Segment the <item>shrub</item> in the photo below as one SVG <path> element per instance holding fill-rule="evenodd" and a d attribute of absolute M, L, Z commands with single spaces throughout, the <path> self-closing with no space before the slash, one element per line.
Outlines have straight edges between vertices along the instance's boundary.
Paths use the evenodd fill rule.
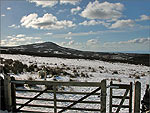
<path fill-rule="evenodd" d="M 115 70 L 115 72 L 114 70 L 112 74 L 118 74 L 118 71 Z"/>
<path fill-rule="evenodd" d="M 140 77 L 146 76 L 144 73 L 140 75 L 142 76 Z"/>
<path fill-rule="evenodd" d="M 82 71 L 81 73 L 81 77 L 86 77 L 86 76 Z"/>
<path fill-rule="evenodd" d="M 96 72 L 96 71 L 93 67 L 91 71 L 92 72 Z"/>
<path fill-rule="evenodd" d="M 141 76 L 137 75 L 136 74 L 135 79 L 140 79 L 140 77 Z"/>
<path fill-rule="evenodd" d="M 86 78 L 89 78 L 89 76 L 86 72 Z"/>
<path fill-rule="evenodd" d="M 104 66 L 99 66 L 99 68 L 103 70 L 104 68 Z"/>
<path fill-rule="evenodd" d="M 131 74 L 130 76 L 129 74 L 129 78 L 132 78 Z"/>
<path fill-rule="evenodd" d="M 88 70 L 89 68 L 89 70 L 93 68 L 89 67 Z"/>
<path fill-rule="evenodd" d="M 70 67 L 65 68 L 68 70 L 71 70 Z"/>
<path fill-rule="evenodd" d="M 73 73 L 77 73 L 77 69 L 76 71 L 74 68 Z"/>

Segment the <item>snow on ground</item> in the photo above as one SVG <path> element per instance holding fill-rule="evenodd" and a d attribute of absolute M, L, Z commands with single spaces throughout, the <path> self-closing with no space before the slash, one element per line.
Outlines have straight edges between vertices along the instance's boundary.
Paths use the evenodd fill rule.
<path fill-rule="evenodd" d="M 60 58 L 44 57 L 37 57 L 33 56 L 21 55 L 1 54 L 1 57 L 8 59 L 18 60 L 23 63 L 29 65 L 36 63 L 39 66 L 43 66 L 41 65 L 52 67 L 63 67 L 64 65 L 70 69 L 70 70 L 67 70 L 67 72 L 73 74 L 71 70 L 75 69 L 79 72 L 81 73 L 81 72 L 89 75 L 90 77 L 89 78 L 83 77 L 77 77 L 76 79 L 77 81 L 88 82 L 99 82 L 104 79 L 108 80 L 107 81 L 107 85 L 109 85 L 110 81 L 110 80 L 114 80 L 114 83 L 118 83 L 120 84 L 124 83 L 128 84 L 131 82 L 135 83 L 136 81 L 140 81 L 141 83 L 142 95 L 141 97 L 142 99 L 145 92 L 145 89 L 146 85 L 150 79 L 149 75 L 150 69 L 150 68 L 146 66 L 129 64 L 121 63 L 113 63 L 95 60 L 74 59 L 64 59 Z M 28 72 L 17 75 L 11 75 L 16 77 L 16 79 L 23 79 L 21 80 L 27 79 L 30 77 L 34 78 L 36 80 L 40 80 L 38 77 L 38 73 L 31 73 Z M 74 99 L 78 100 L 83 96 L 81 95 L 68 95 L 64 94 L 64 95 L 59 94 L 57 97 L 59 99 Z M 69 91 L 67 90 L 78 91 L 84 91 L 88 92 L 94 90 L 94 88 L 89 88 L 69 87 L 65 87 L 65 89 L 63 90 Z M 78 104 L 74 107 L 78 107 L 80 106 L 88 108 L 100 108 L 100 106 L 99 105 L 95 105 L 89 104 L 84 106 L 83 104 Z M 17 92 L 18 97 L 23 95 L 28 97 L 32 97 L 36 94 L 31 92 L 25 93 L 21 92 Z M 116 90 L 112 93 L 115 95 L 123 95 L 125 91 L 121 90 Z M 63 81 L 69 81 L 71 77 L 67 76 L 62 76 L 58 78 L 62 80 Z M 109 109 L 109 87 L 107 90 L 107 112 Z M 44 94 L 40 97 L 47 98 L 53 98 L 53 94 Z M 96 100 L 98 101 L 101 98 L 97 96 L 92 96 L 87 99 Z M 40 102 L 40 104 L 53 105 L 53 102 L 45 101 Z M 40 108 L 32 108 L 32 110 L 37 110 L 46 111 L 44 110 L 50 111 L 50 109 Z M 68 105 L 68 103 L 58 103 L 58 105 L 64 106 Z M 81 113 L 78 111 L 67 111 L 70 113 Z M 119 104 L 119 100 L 112 101 L 116 104 Z M 128 112 L 128 109 L 122 109 L 122 112 Z M 117 74 L 113 74 L 115 70 L 119 73 Z M 26 101 L 20 100 L 21 103 L 24 103 Z M 141 78 L 139 79 L 138 79 L 134 76 L 138 76 Z M 80 112 L 82 113 L 86 113 L 88 112 L 82 111 Z M 35 101 L 32 103 L 36 103 L 40 101 Z M 29 107 L 24 108 L 29 110 Z M 53 80 L 50 78 L 46 80 Z M 37 88 L 44 88 L 41 86 Z M 127 101 L 124 103 L 128 103 Z M 95 113 L 97 112 L 92 112 Z"/>
<path fill-rule="evenodd" d="M 9 112 L 5 110 L 6 111 L 0 110 L 0 113 L 11 113 L 13 112 Z"/>

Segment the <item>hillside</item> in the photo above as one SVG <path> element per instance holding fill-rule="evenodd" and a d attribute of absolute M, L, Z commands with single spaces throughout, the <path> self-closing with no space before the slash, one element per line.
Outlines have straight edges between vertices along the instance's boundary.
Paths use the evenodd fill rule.
<path fill-rule="evenodd" d="M 62 47 L 54 43 L 50 42 L 44 42 L 46 43 L 41 43 L 25 45 L 18 46 L 12 47 L 0 47 L 0 52 L 3 54 L 15 54 L 30 55 L 34 56 L 49 57 L 67 58 L 72 59 L 82 59 L 99 60 L 111 62 L 131 63 L 132 64 L 140 64 L 148 66 L 150 65 L 149 60 L 149 54 L 144 54 L 126 53 L 110 53 L 100 52 L 82 51 L 73 49 Z"/>
<path fill-rule="evenodd" d="M 96 60 L 73 59 L 69 59 L 49 57 L 39 57 L 24 55 L 0 54 L 3 59 L 2 61 L 6 63 L 6 59 L 9 59 L 7 63 L 12 64 L 20 69 L 22 64 L 27 66 L 30 67 L 34 65 L 37 65 L 36 70 L 32 71 L 34 70 L 29 71 L 25 69 L 24 72 L 18 73 L 17 74 L 10 72 L 10 76 L 14 76 L 16 80 L 28 80 L 43 81 L 44 79 L 39 77 L 38 70 L 41 70 L 43 66 L 45 66 L 47 71 L 47 81 L 53 81 L 56 76 L 56 81 L 71 82 L 99 82 L 105 79 L 107 80 L 107 85 L 109 85 L 110 81 L 113 81 L 113 83 L 120 84 L 128 84 L 131 82 L 135 83 L 137 81 L 141 82 L 141 100 L 142 100 L 145 93 L 146 85 L 149 81 L 149 67 L 147 66 L 119 63 L 113 63 Z M 63 87 L 63 89 L 60 85 L 58 91 L 67 92 L 67 91 L 74 92 L 91 92 L 96 89 L 94 88 L 96 87 L 81 87 L 67 86 Z M 73 100 L 77 100 L 83 97 L 83 95 L 69 94 L 58 94 L 56 99 Z M 49 112 L 53 112 L 53 110 L 54 109 L 41 107 L 42 108 L 35 107 L 31 107 L 27 106 L 22 109 L 25 110 L 40 111 L 48 113 Z M 19 89 L 34 90 L 43 90 L 45 89 L 44 85 L 40 85 L 32 86 L 24 85 L 25 86 L 21 86 L 16 87 Z M 16 95 L 19 97 L 34 97 L 34 96 L 39 93 L 32 92 L 16 91 Z M 96 109 L 100 108 L 98 104 L 88 104 L 78 103 L 75 107 L 79 108 L 83 107 L 85 108 Z M 53 106 L 53 101 L 40 101 L 36 100 L 31 104 L 35 104 Z M 113 91 L 113 95 L 123 96 L 125 92 L 125 90 L 121 89 L 117 89 Z M 49 93 L 44 93 L 38 98 L 44 98 L 53 99 L 53 94 Z M 68 111 L 64 113 L 98 113 L 100 112 L 93 111 L 87 112 L 89 111 Z M 97 95 L 93 96 L 91 96 L 85 100 L 92 101 L 97 101 L 101 98 Z M 107 113 L 109 112 L 109 100 L 110 90 L 108 87 L 107 92 Z M 65 102 L 58 102 L 57 105 L 65 107 L 69 105 L 71 103 Z M 16 99 L 17 103 L 23 103 L 27 102 L 27 99 Z M 120 99 L 114 99 L 114 104 L 120 104 Z M 128 113 L 128 109 L 121 109 L 120 113 Z M 125 101 L 124 105 L 128 105 L 128 101 L 129 100 Z M 23 63 L 19 65 L 18 61 Z M 1 72 L 0 76 L 4 76 Z M 14 65 L 14 63 L 16 64 L 18 65 Z M 114 111 L 112 112 L 115 112 L 115 108 Z"/>

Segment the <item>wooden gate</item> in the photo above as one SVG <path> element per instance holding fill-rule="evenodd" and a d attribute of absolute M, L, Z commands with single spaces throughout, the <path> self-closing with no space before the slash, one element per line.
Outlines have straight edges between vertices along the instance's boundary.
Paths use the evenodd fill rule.
<path fill-rule="evenodd" d="M 134 108 L 132 105 L 132 82 L 129 84 L 115 84 L 111 81 L 109 86 L 106 87 L 106 80 L 102 80 L 101 82 L 68 82 L 48 81 L 38 81 L 20 80 L 16 80 L 12 77 L 11 79 L 9 76 L 5 76 L 4 81 L 4 88 L 5 102 L 5 106 L 6 110 L 16 112 L 29 112 L 44 113 L 43 111 L 39 110 L 34 110 L 31 108 L 48 108 L 48 112 L 49 111 L 53 111 L 55 113 L 61 113 L 66 111 L 67 110 L 93 111 L 93 112 L 97 111 L 102 113 L 106 113 L 106 97 L 107 89 L 110 85 L 110 94 L 109 100 L 110 98 L 109 107 L 109 112 L 112 113 L 112 112 L 119 113 L 121 110 L 121 108 L 129 108 L 128 112 L 131 113 L 133 108 L 133 112 L 136 113 L 140 113 L 140 109 L 141 89 L 141 83 L 137 81 L 134 85 L 135 86 L 134 91 Z M 71 91 L 61 90 L 61 91 L 56 88 L 60 86 L 70 87 L 79 87 L 79 88 L 83 87 L 87 87 L 89 88 L 94 87 L 93 90 L 85 92 L 86 91 Z M 27 89 L 19 88 L 15 87 L 19 84 L 20 85 L 31 85 L 31 86 L 35 85 L 39 85 L 50 86 L 51 89 L 47 88 L 41 88 L 44 90 L 38 89 Z M 65 94 L 66 95 L 80 95 L 78 99 L 66 99 L 62 98 L 60 99 L 58 95 L 62 95 L 63 98 Z M 124 95 L 114 95 L 113 91 L 117 91 L 115 90 L 125 90 L 125 91 Z M 34 97 L 30 97 L 28 94 L 27 96 L 21 95 L 15 95 L 20 92 L 25 94 L 31 92 L 35 93 Z M 46 96 L 40 97 L 40 96 L 45 93 L 52 94 L 50 99 L 45 97 Z M 88 108 L 83 106 L 75 107 L 76 104 L 82 104 L 80 103 L 87 104 Z M 99 107 L 94 108 L 89 108 L 89 104 L 95 105 L 99 105 Z M 117 99 L 121 100 L 119 104 L 114 104 L 113 101 Z M 40 101 L 42 102 L 54 102 L 51 104 L 41 104 Z M 95 97 L 90 100 L 86 100 L 86 99 L 91 96 L 95 96 Z M 65 106 L 62 106 L 61 103 L 69 103 Z M 18 100 L 26 100 L 26 102 L 18 102 Z M 128 100 L 128 104 L 124 105 L 125 101 L 126 100 Z M 33 101 L 38 101 L 40 102 L 34 103 L 30 103 Z M 32 109 L 25 109 L 23 108 L 28 107 Z M 113 108 L 117 108 L 114 111 Z M 95 99 L 96 96 L 96 100 Z"/>
<path fill-rule="evenodd" d="M 110 83 L 110 100 L 109 113 L 112 113 L 112 109 L 115 108 L 116 108 L 114 112 L 113 110 L 113 113 L 120 113 L 118 112 L 122 109 L 120 108 L 128 108 L 129 109 L 129 113 L 132 113 L 132 82 L 129 83 L 131 84 L 113 84 L 112 80 Z M 125 91 L 124 95 L 120 96 L 113 95 L 113 90 L 116 90 L 114 91 L 119 90 L 121 89 L 124 89 Z M 114 98 L 115 99 L 121 99 L 120 104 L 118 105 L 113 103 Z M 128 105 L 124 105 L 124 103 L 127 98 L 128 102 Z"/>
<path fill-rule="evenodd" d="M 11 83 L 12 89 L 13 87 L 12 92 L 14 93 L 10 94 L 14 97 L 12 97 L 13 103 L 12 101 L 13 111 L 16 112 L 32 112 L 41 113 L 41 111 L 37 111 L 32 110 L 32 108 L 29 110 L 23 109 L 25 106 L 32 107 L 42 107 L 50 109 L 54 109 L 52 111 L 55 113 L 61 113 L 67 110 L 74 110 L 93 111 L 97 111 L 101 112 L 106 113 L 106 80 L 102 80 L 102 81 L 98 83 L 99 82 L 67 82 L 49 81 L 36 81 L 18 80 L 10 80 L 12 81 L 7 84 Z M 91 92 L 85 92 L 61 91 L 57 90 L 57 86 L 58 88 L 60 86 L 64 86 L 83 87 L 95 87 L 93 91 Z M 51 90 L 46 88 L 46 89 L 43 90 L 19 89 L 14 86 L 18 84 L 22 84 L 37 85 L 41 85 L 52 86 L 52 88 Z M 64 99 L 60 99 L 56 96 L 59 94 L 65 94 L 80 95 L 84 95 L 77 100 Z M 98 108 L 74 107 L 74 106 L 79 103 L 88 104 L 98 104 L 101 106 Z M 37 94 L 33 97 L 15 96 L 17 95 L 13 92 L 17 92 L 15 91 L 19 92 L 20 91 L 25 93 L 28 92 L 34 92 Z M 52 101 L 53 103 L 53 105 L 46 105 L 31 103 L 33 100 L 40 101 Z M 44 98 L 38 97 L 44 93 L 49 93 L 53 94 L 53 98 Z M 98 98 L 100 98 L 97 100 L 84 100 L 86 99 L 90 96 L 91 96 L 94 95 Z M 61 106 L 57 104 L 61 102 L 62 103 L 64 102 L 71 103 L 67 106 Z M 24 100 L 28 100 L 24 103 L 19 103 L 16 101 L 21 99 Z M 99 91 L 101 92 L 98 92 Z"/>

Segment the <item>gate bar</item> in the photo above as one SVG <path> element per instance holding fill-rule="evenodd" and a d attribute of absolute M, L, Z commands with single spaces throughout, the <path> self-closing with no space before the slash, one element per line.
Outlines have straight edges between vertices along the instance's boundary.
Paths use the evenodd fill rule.
<path fill-rule="evenodd" d="M 76 101 L 67 107 L 58 112 L 59 113 L 61 113 L 65 111 L 78 103 L 82 101 L 88 97 L 95 93 L 101 89 L 101 87 L 97 88 L 97 89 L 93 91 L 89 94 L 83 97 L 77 101 Z"/>
<path fill-rule="evenodd" d="M 123 103 L 129 91 L 129 89 L 126 89 L 126 91 L 120 103 L 116 112 L 117 113 L 119 113 L 120 110 L 122 105 L 123 105 Z"/>
<path fill-rule="evenodd" d="M 37 95 L 28 101 L 24 104 L 20 106 L 17 110 L 19 110 L 28 104 L 36 98 L 42 94 L 46 91 L 47 91 L 47 88 L 41 92 Z"/>

